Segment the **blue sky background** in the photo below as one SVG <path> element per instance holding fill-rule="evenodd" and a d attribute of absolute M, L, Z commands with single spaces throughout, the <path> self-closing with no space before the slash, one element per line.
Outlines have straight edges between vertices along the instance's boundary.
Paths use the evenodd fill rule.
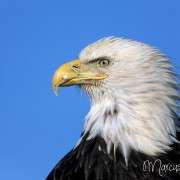
<path fill-rule="evenodd" d="M 63 88 L 59 89 L 59 95 L 57 98 L 51 88 L 51 82 L 52 76 L 56 68 L 63 63 L 69 61 L 78 57 L 80 50 L 90 43 L 107 36 L 112 36 L 125 37 L 147 43 L 156 47 L 169 56 L 177 67 L 180 67 L 180 0 L 151 0 L 147 1 L 141 0 L 93 0 L 89 1 L 77 0 L 35 0 L 28 1 L 22 0 L 0 0 L 0 110 L 0 179 L 7 180 L 44 180 L 55 164 L 74 146 L 78 139 L 82 130 L 85 116 L 89 109 L 89 103 L 88 98 L 75 87 Z"/>

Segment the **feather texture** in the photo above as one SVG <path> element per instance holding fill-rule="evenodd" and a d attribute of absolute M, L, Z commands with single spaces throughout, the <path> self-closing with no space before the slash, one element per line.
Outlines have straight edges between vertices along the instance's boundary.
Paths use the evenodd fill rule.
<path fill-rule="evenodd" d="M 46 179 L 47 180 L 145 180 L 143 179 L 151 180 L 158 179 L 171 180 L 180 179 L 180 144 L 176 143 L 172 145 L 173 150 L 155 157 L 146 155 L 140 152 L 132 150 L 128 162 L 128 166 L 127 166 L 123 156 L 118 148 L 114 152 L 113 148 L 110 153 L 107 152 L 106 143 L 100 136 L 87 140 L 88 133 L 83 136 L 80 144 L 74 149 L 69 152 L 54 168 Z M 178 134 L 178 139 L 180 138 L 180 134 Z M 101 150 L 98 148 L 101 147 Z"/>

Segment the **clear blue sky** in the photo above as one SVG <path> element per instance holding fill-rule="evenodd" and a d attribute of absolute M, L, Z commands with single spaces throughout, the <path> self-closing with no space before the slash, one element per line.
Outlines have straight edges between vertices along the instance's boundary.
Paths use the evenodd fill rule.
<path fill-rule="evenodd" d="M 5 180 L 44 180 L 55 164 L 74 146 L 78 139 L 82 130 L 85 116 L 89 109 L 89 103 L 88 98 L 75 87 L 63 88 L 59 89 L 59 95 L 57 98 L 51 88 L 51 81 L 53 73 L 58 66 L 65 62 L 69 61 L 78 57 L 80 50 L 90 43 L 107 36 L 116 36 L 129 38 L 153 45 L 169 56 L 177 67 L 180 67 L 180 0 L 174 0 L 96 0 L 87 1 L 79 0 L 33 0 L 29 1 L 21 0 L 1 0 L 0 3 L 0 109 L 0 179 Z"/>

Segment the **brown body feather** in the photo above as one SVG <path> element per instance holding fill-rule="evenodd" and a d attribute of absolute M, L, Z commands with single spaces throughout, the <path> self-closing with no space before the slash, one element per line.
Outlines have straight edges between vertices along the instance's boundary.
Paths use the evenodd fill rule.
<path fill-rule="evenodd" d="M 121 153 L 117 148 L 115 154 L 113 148 L 108 155 L 106 144 L 104 140 L 100 137 L 96 137 L 87 141 L 86 137 L 88 136 L 85 135 L 80 144 L 74 149 L 69 152 L 54 168 L 49 175 L 46 180 L 145 180 L 143 179 L 152 180 L 173 180 L 180 179 L 180 144 L 172 144 L 173 149 L 166 153 L 160 155 L 156 157 L 149 156 L 139 152 L 132 150 L 129 157 L 128 166 L 127 166 Z M 148 163 L 152 161 L 153 167 Z M 180 139 L 180 135 L 178 132 L 178 139 Z M 172 165 L 175 168 L 172 171 Z M 155 163 L 156 159 L 158 161 Z"/>

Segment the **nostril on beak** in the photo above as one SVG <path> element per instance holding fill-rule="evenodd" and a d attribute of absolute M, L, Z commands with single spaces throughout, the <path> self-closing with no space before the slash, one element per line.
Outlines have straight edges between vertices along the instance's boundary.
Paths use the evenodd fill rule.
<path fill-rule="evenodd" d="M 75 72 L 78 72 L 79 68 L 79 66 L 75 64 L 74 65 L 73 63 L 72 68 Z"/>
<path fill-rule="evenodd" d="M 76 69 L 80 68 L 79 67 L 78 65 L 73 65 L 72 67 Z"/>

